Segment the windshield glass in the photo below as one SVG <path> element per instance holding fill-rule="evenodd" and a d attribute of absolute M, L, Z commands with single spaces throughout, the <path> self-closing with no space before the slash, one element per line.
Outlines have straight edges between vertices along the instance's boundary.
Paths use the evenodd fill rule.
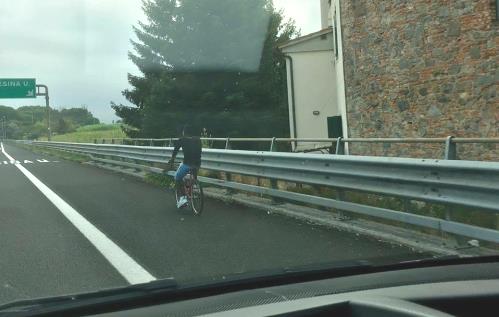
<path fill-rule="evenodd" d="M 190 283 L 205 284 L 274 272 L 358 264 L 360 260 L 379 265 L 450 255 L 477 256 L 499 254 L 499 115 L 497 63 L 497 1 L 417 1 L 277 0 L 16 0 L 0 8 L 0 157 L 0 304 L 21 300 L 98 291 L 174 277 L 180 288 Z"/>

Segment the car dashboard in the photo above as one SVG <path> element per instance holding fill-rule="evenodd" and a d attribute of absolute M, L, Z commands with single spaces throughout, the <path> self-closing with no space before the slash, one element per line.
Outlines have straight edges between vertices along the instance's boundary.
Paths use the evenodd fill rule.
<path fill-rule="evenodd" d="M 450 265 L 381 272 L 342 277 L 270 287 L 259 288 L 144 307 L 92 315 L 96 317 L 137 316 L 211 316 L 215 317 L 230 316 L 340 316 L 344 317 L 385 316 L 498 316 L 497 303 L 499 303 L 499 263 L 481 263 L 477 264 Z"/>

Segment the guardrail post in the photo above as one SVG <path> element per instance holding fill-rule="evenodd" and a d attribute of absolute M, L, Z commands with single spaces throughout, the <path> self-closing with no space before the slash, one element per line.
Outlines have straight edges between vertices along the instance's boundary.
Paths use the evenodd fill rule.
<path fill-rule="evenodd" d="M 98 143 L 97 139 L 94 139 L 94 144 L 98 144 Z"/>
<path fill-rule="evenodd" d="M 115 144 L 115 139 L 113 139 L 115 138 L 111 139 L 111 144 Z"/>
<path fill-rule="evenodd" d="M 335 141 L 331 143 L 331 147 L 329 147 L 328 152 L 330 154 L 335 154 L 336 152 L 336 141 Z"/>
<path fill-rule="evenodd" d="M 463 236 L 458 235 L 454 235 L 441 230 L 441 236 L 448 240 L 452 241 L 454 243 L 458 246 L 463 246 L 461 247 L 467 246 L 467 241 L 470 240 Z M 448 221 L 452 221 L 452 213 L 451 209 L 452 207 L 447 205 L 446 207 L 445 205 L 445 220 Z"/>
<path fill-rule="evenodd" d="M 457 160 L 457 154 L 456 143 L 454 143 L 452 139 L 455 137 L 451 136 L 448 136 L 445 143 L 445 155 L 444 159 L 447 160 Z"/>
<path fill-rule="evenodd" d="M 402 202 L 403 206 L 402 207 L 402 211 L 407 213 L 410 214 L 414 211 L 412 210 L 411 205 L 411 200 L 407 198 L 402 198 Z M 410 229 L 410 226 L 406 224 L 403 224 L 404 227 L 408 229 Z"/>
<path fill-rule="evenodd" d="M 452 220 L 451 213 L 450 209 L 448 208 L 451 208 L 447 206 L 445 210 L 445 220 L 450 221 Z"/>
<path fill-rule="evenodd" d="M 153 139 L 150 140 L 150 145 L 151 147 L 154 146 Z"/>
<path fill-rule="evenodd" d="M 173 145 L 173 141 L 171 137 L 169 141 L 168 147 L 172 147 Z"/>
<path fill-rule="evenodd" d="M 270 151 L 270 152 L 274 152 L 277 150 L 275 149 L 276 143 L 276 137 L 273 137 L 271 142 Z M 270 182 L 271 188 L 274 189 L 278 189 L 278 181 L 275 179 L 271 179 Z M 274 204 L 281 204 L 282 202 L 282 200 L 280 200 L 274 197 L 271 198 L 271 199 Z M 260 179 L 258 176 L 258 183 L 260 183 Z"/>
<path fill-rule="evenodd" d="M 403 211 L 408 213 L 412 211 L 411 210 L 410 199 L 406 198 L 403 198 Z"/>
<path fill-rule="evenodd" d="M 342 137 L 338 137 L 336 143 L 336 155 L 344 155 L 345 153 L 345 144 Z"/>
<path fill-rule="evenodd" d="M 225 150 L 229 150 L 230 148 L 230 138 L 228 138 L 226 139 Z M 225 172 L 225 174 L 227 181 L 232 181 L 232 177 L 231 173 L 229 173 Z M 226 191 L 227 194 L 230 195 L 234 193 L 235 191 L 229 188 Z"/>
<path fill-rule="evenodd" d="M 449 221 L 451 220 L 451 216 L 449 208 L 449 206 L 445 206 L 444 215 L 444 220 Z M 445 238 L 443 239 L 448 239 L 449 237 L 449 235 L 441 228 L 441 224 L 439 224 L 439 228 L 438 229 L 440 237 Z"/>
<path fill-rule="evenodd" d="M 274 152 L 276 151 L 275 149 L 276 137 L 273 137 L 271 143 L 270 148 L 270 152 Z"/>
<path fill-rule="evenodd" d="M 276 179 L 270 179 L 270 185 L 272 189 L 274 189 L 278 190 L 278 180 Z M 276 205 L 278 204 L 282 204 L 284 202 L 283 200 L 276 197 L 271 197 L 271 199 L 272 203 Z"/>
<path fill-rule="evenodd" d="M 336 194 L 337 192 L 336 199 L 339 201 L 345 201 L 345 194 L 344 190 L 338 188 L 337 190 L 336 188 Z M 340 220 L 346 220 L 347 218 L 342 210 L 336 210 L 337 213 Z"/>

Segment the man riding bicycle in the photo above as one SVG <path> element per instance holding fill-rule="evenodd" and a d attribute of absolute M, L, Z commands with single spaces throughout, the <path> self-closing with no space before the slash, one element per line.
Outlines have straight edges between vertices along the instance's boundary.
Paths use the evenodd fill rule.
<path fill-rule="evenodd" d="M 179 167 L 175 175 L 175 189 L 178 195 L 177 208 L 183 208 L 188 202 L 183 184 L 184 177 L 191 171 L 195 176 L 201 165 L 201 155 L 202 147 L 200 138 L 194 134 L 190 126 L 184 126 L 181 137 L 174 143 L 174 150 L 171 158 L 168 163 L 172 169 L 178 151 L 182 148 L 184 155 L 183 162 Z"/>

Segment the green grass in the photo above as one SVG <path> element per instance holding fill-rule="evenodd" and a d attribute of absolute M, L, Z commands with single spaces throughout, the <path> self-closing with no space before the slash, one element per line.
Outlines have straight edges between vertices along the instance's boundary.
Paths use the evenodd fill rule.
<path fill-rule="evenodd" d="M 79 132 L 96 131 L 110 131 L 118 129 L 120 129 L 120 124 L 95 124 L 93 125 L 89 125 L 80 127 L 75 131 Z"/>
<path fill-rule="evenodd" d="M 122 130 L 120 124 L 98 124 L 85 126 L 79 128 L 74 132 L 66 134 L 58 135 L 54 135 L 52 138 L 53 141 L 68 142 L 89 143 L 93 143 L 95 139 L 112 138 L 126 138 L 125 134 Z"/>
<path fill-rule="evenodd" d="M 172 177 L 167 175 L 151 173 L 147 173 L 145 177 L 145 181 L 150 184 L 151 184 L 164 188 L 174 189 L 175 184 Z"/>

